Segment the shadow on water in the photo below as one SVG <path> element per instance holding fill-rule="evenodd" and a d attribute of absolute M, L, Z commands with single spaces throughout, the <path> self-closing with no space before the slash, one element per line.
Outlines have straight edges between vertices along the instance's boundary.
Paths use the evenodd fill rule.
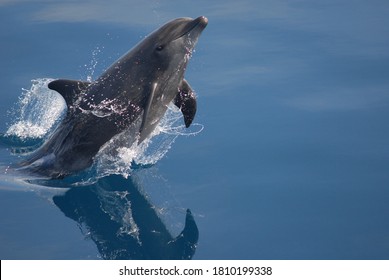
<path fill-rule="evenodd" d="M 199 234 L 197 226 L 190 210 L 187 210 L 184 229 L 177 237 L 173 237 L 157 213 L 155 207 L 151 204 L 131 177 L 127 179 L 119 175 L 111 175 L 100 179 L 96 183 L 89 186 L 71 188 L 63 195 L 53 197 L 53 201 L 66 216 L 76 221 L 89 237 L 96 245 L 103 259 L 191 259 L 195 252 Z"/>

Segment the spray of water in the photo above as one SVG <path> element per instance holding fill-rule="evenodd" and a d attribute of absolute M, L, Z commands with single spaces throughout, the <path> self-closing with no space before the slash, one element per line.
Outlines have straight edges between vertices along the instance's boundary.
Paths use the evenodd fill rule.
<path fill-rule="evenodd" d="M 13 119 L 16 121 L 10 126 L 5 134 L 7 136 L 16 136 L 23 140 L 28 139 L 44 138 L 58 123 L 62 117 L 66 109 L 66 105 L 62 97 L 58 94 L 48 89 L 47 84 L 54 79 L 46 78 L 42 78 L 38 79 L 32 80 L 32 84 L 29 90 L 24 89 L 20 97 L 16 108 L 13 113 L 17 117 Z"/>

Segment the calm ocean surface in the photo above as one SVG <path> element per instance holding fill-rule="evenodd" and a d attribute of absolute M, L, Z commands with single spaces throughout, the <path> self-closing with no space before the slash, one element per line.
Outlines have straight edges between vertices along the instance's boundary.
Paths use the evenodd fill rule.
<path fill-rule="evenodd" d="M 0 133 L 9 135 L 0 138 L 0 259 L 109 259 L 122 258 L 267 259 L 389 259 L 389 1 L 266 1 L 135 1 L 113 0 L 42 1 L 0 0 Z M 181 116 L 173 110 L 166 118 L 165 131 L 155 139 L 156 147 L 148 151 L 136 151 L 136 157 L 143 165 L 130 167 L 131 151 L 123 154 L 120 162 L 104 162 L 89 171 L 61 180 L 32 180 L 9 169 L 48 134 L 64 111 L 58 95 L 46 89 L 47 79 L 63 78 L 84 80 L 95 79 L 112 63 L 152 31 L 171 19 L 179 17 L 196 17 L 205 15 L 210 22 L 200 38 L 185 75 L 198 97 L 198 110 L 194 126 L 187 130 L 175 127 L 174 119 Z M 166 244 L 180 234 L 184 227 L 187 208 L 191 210 L 199 232 L 198 244 L 188 251 L 173 250 Z M 186 236 L 196 233 L 193 223 L 188 225 Z"/>

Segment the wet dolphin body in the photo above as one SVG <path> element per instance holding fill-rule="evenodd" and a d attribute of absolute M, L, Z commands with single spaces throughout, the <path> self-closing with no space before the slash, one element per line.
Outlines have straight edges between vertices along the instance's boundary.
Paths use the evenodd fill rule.
<path fill-rule="evenodd" d="M 46 142 L 28 159 L 21 164 L 24 168 L 37 173 L 54 178 L 60 178 L 89 167 L 101 147 L 117 134 L 128 130 L 132 132 L 133 141 L 143 142 L 155 128 L 167 109 L 168 104 L 173 101 L 175 105 L 181 109 L 186 127 L 190 125 L 196 113 L 196 97 L 188 82 L 183 78 L 190 56 L 201 33 L 207 25 L 208 20 L 204 17 L 192 18 L 178 18 L 167 23 L 152 33 L 112 65 L 94 82 L 89 82 L 69 80 L 55 80 L 47 84 L 49 88 L 60 93 L 67 103 L 67 114 L 63 121 Z"/>

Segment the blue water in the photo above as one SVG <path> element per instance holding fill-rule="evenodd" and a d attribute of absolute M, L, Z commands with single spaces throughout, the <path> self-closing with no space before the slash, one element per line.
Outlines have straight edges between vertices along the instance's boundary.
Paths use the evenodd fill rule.
<path fill-rule="evenodd" d="M 389 259 L 389 254 L 389 61 L 389 4 L 385 1 L 251 1 L 111 1 L 108 7 L 105 1 L 0 1 L 0 132 L 10 134 L 0 143 L 0 259 L 192 258 L 197 259 Z M 180 126 L 179 112 L 170 111 L 159 135 L 154 138 L 155 148 L 135 150 L 123 146 L 119 158 L 109 159 L 103 153 L 93 169 L 62 180 L 38 180 L 10 170 L 7 166 L 18 161 L 39 144 L 61 118 L 63 108 L 59 98 L 45 87 L 46 79 L 65 78 L 87 80 L 96 78 L 114 61 L 157 27 L 171 19 L 184 16 L 195 17 L 205 15 L 210 21 L 200 38 L 185 76 L 198 95 L 198 110 L 194 127 L 187 131 Z M 198 243 L 189 250 L 178 252 L 167 248 L 166 241 L 179 235 L 184 228 L 187 208 L 191 210 L 199 235 Z M 195 227 L 189 227 L 189 234 L 195 234 Z M 141 164 L 133 166 L 133 158 Z"/>

